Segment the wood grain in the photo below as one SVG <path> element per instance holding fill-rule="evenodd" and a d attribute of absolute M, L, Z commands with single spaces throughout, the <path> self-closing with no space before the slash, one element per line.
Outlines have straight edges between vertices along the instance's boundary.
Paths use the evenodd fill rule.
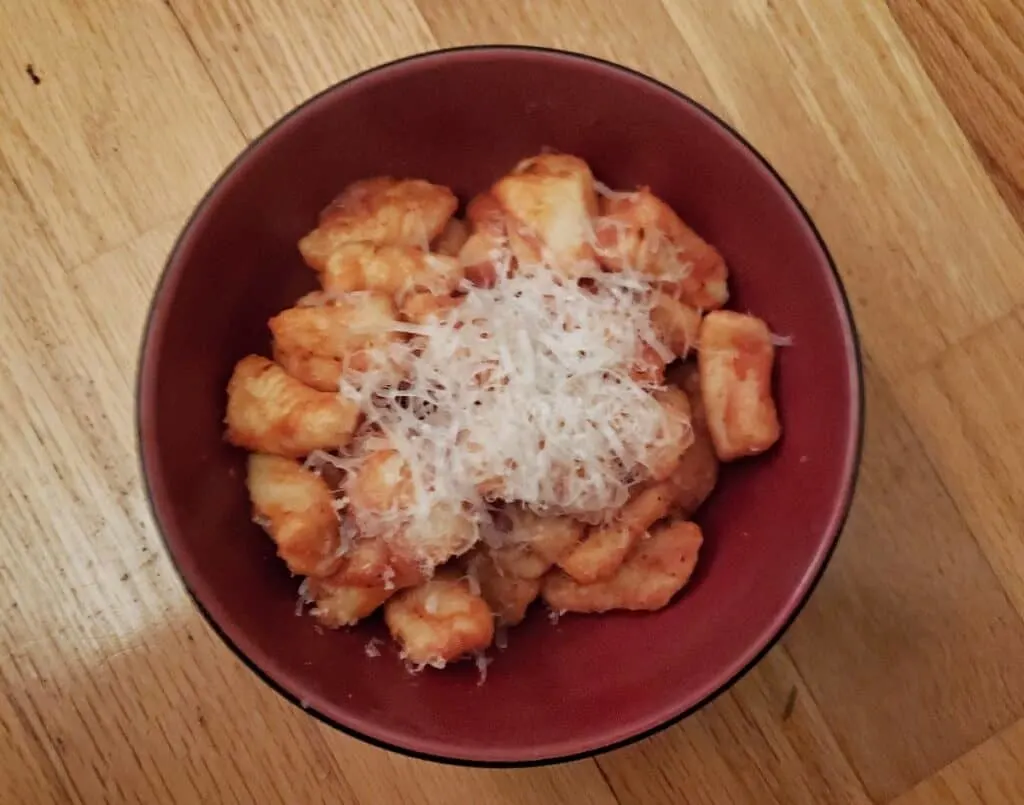
<path fill-rule="evenodd" d="M 930 77 L 946 102 L 1019 223 L 1024 223 L 1024 152 L 1019 145 L 1024 139 L 1024 14 L 1017 0 L 985 0 L 968 4 L 947 0 L 888 0 L 894 16 L 913 45 Z"/>
<path fill-rule="evenodd" d="M 356 72 L 387 61 L 436 46 L 412 0 L 393 0 L 387 4 L 346 2 L 282 0 L 273 3 L 262 0 L 229 0 L 212 4 L 203 0 L 171 0 L 171 5 L 216 82 L 227 105 L 249 139 L 256 136 L 279 117 L 310 96 Z"/>
<path fill-rule="evenodd" d="M 1024 616 L 1024 488 L 1019 480 L 1024 477 L 1024 411 L 1020 404 L 1024 380 L 1024 318 L 1020 310 L 972 336 L 900 386 L 901 398 L 962 513 L 971 525 L 1008 595 Z"/>
<path fill-rule="evenodd" d="M 62 263 L 73 266 L 126 240 L 190 207 L 243 143 L 238 130 L 171 12 L 158 0 L 142 0 L 124 5 L 115 0 L 32 2 L 17 1 L 0 5 L 0 131 L 0 151 Z"/>
<path fill-rule="evenodd" d="M 696 0 L 665 0 L 665 5 L 729 117 L 779 169 L 809 207 L 835 257 L 852 297 L 864 343 L 888 378 L 928 362 L 949 345 L 1011 309 L 1024 295 L 1024 239 L 942 100 L 915 59 L 894 20 L 881 2 L 825 3 L 809 0 L 709 4 Z M 728 59 L 720 52 L 722 42 L 729 42 Z M 980 261 L 988 267 L 981 273 L 974 268 Z"/>
<path fill-rule="evenodd" d="M 473 4 L 459 0 L 389 0 L 379 3 L 277 0 L 8 1 L 0 15 L 0 396 L 0 803 L 189 802 L 417 803 L 782 804 L 1014 805 L 1024 799 L 1024 425 L 1018 389 L 1024 388 L 1024 93 L 1024 14 L 1015 0 L 867 0 L 863 2 L 642 0 L 630 6 L 610 0 Z M 163 260 L 189 208 L 242 145 L 306 96 L 375 63 L 428 48 L 485 41 L 544 44 L 581 50 L 643 70 L 688 92 L 732 122 L 777 166 L 810 209 L 833 251 L 852 296 L 868 357 L 869 422 L 861 487 L 841 547 L 815 596 L 788 635 L 751 674 L 701 713 L 651 740 L 593 761 L 529 771 L 467 770 L 396 757 L 335 732 L 278 698 L 237 661 L 195 614 L 155 536 L 136 471 L 132 400 L 138 339 Z"/>
<path fill-rule="evenodd" d="M 995 736 L 894 801 L 893 805 L 1007 805 L 1024 801 L 1024 720 Z"/>
<path fill-rule="evenodd" d="M 904 791 L 1024 714 L 1024 627 L 892 394 L 869 365 L 867 389 L 868 424 L 859 494 L 831 568 L 802 616 L 784 641 L 832 731 L 873 798 L 881 802 Z"/>

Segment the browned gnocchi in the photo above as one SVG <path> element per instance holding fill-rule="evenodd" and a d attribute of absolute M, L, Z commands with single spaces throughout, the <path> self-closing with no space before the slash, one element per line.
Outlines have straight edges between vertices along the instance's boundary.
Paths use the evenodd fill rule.
<path fill-rule="evenodd" d="M 330 293 L 339 294 L 361 291 L 374 291 L 392 296 L 401 303 L 409 293 L 424 292 L 441 295 L 454 291 L 462 278 L 461 268 L 456 258 L 431 253 L 412 246 L 355 242 L 344 244 L 330 254 L 320 276 L 325 290 Z"/>
<path fill-rule="evenodd" d="M 492 611 L 479 593 L 473 591 L 468 580 L 449 573 L 442 573 L 420 586 L 399 593 L 385 603 L 385 620 L 390 631 L 400 645 L 403 658 L 416 665 L 443 667 L 449 662 L 483 650 L 490 646 L 494 636 L 494 619 Z"/>
<path fill-rule="evenodd" d="M 609 578 L 584 585 L 565 573 L 555 573 L 545 578 L 541 593 L 545 601 L 555 612 L 603 612 L 615 609 L 636 610 L 657 610 L 665 606 L 688 581 L 696 565 L 703 536 L 698 526 L 691 522 L 667 523 L 654 529 Z"/>
<path fill-rule="evenodd" d="M 574 548 L 581 541 L 584 531 L 584 524 L 568 516 L 539 516 L 527 509 L 513 506 L 505 510 L 509 526 L 507 534 L 500 546 L 490 549 L 490 556 L 498 571 L 504 575 L 522 579 L 539 579 L 554 564 Z"/>
<path fill-rule="evenodd" d="M 593 224 L 598 205 L 593 176 L 587 163 L 577 157 L 560 154 L 543 154 L 518 163 L 512 172 L 494 185 L 491 192 L 506 214 L 511 252 L 521 267 L 540 266 L 557 271 L 570 278 L 578 278 L 593 272 L 596 265 L 596 256 L 592 240 Z"/>
<path fill-rule="evenodd" d="M 259 356 L 251 355 L 242 359 L 236 366 L 227 387 L 226 437 L 231 443 L 249 450 L 297 458 L 305 456 L 316 450 L 339 449 L 347 444 L 358 426 L 361 414 L 358 406 L 334 393 L 319 391 L 290 376 L 280 365 Z"/>
<path fill-rule="evenodd" d="M 322 272 L 330 258 L 341 246 L 353 243 L 406 246 L 426 249 L 429 243 L 441 234 L 457 207 L 457 199 L 449 189 L 420 180 L 399 180 L 389 177 L 378 177 L 354 182 L 342 191 L 321 213 L 318 226 L 298 242 L 299 250 L 306 262 L 314 269 Z"/>
<path fill-rule="evenodd" d="M 538 597 L 541 587 L 540 574 L 533 576 L 520 576 L 500 567 L 495 560 L 492 551 L 485 549 L 479 549 L 472 552 L 466 563 L 468 577 L 473 580 L 479 588 L 480 594 L 486 602 L 498 625 L 505 626 L 513 626 L 519 623 L 525 618 L 528 607 Z"/>
<path fill-rule="evenodd" d="M 292 573 L 316 576 L 328 574 L 342 562 L 339 530 L 330 489 L 321 478 L 291 458 L 252 452 L 248 459 L 247 484 L 253 508 L 253 517 L 269 534 L 277 546 L 278 554 L 285 562 Z"/>
<path fill-rule="evenodd" d="M 252 354 L 239 360 L 227 385 L 226 439 L 249 452 L 247 483 L 254 519 L 269 534 L 289 571 L 303 577 L 300 604 L 324 628 L 348 628 L 380 613 L 403 658 L 413 667 L 441 667 L 488 650 L 497 628 L 519 625 L 539 600 L 558 613 L 661 609 L 685 588 L 697 564 L 704 535 L 692 519 L 716 488 L 721 464 L 768 450 L 782 433 L 771 385 L 775 354 L 772 332 L 761 319 L 722 309 L 730 297 L 726 260 L 648 188 L 614 192 L 596 180 L 588 164 L 577 156 L 547 152 L 521 161 L 468 204 L 463 216 L 450 189 L 421 180 L 378 177 L 352 182 L 327 206 L 297 249 L 321 285 L 269 320 L 272 360 Z"/>
<path fill-rule="evenodd" d="M 402 340 L 393 327 L 397 318 L 397 309 L 391 296 L 376 291 L 327 297 L 318 305 L 308 298 L 300 305 L 286 310 L 269 320 L 268 325 L 274 338 L 272 347 L 274 358 L 288 374 L 316 390 L 337 392 L 346 373 L 360 373 L 370 371 L 401 371 L 387 351 L 387 346 Z"/>

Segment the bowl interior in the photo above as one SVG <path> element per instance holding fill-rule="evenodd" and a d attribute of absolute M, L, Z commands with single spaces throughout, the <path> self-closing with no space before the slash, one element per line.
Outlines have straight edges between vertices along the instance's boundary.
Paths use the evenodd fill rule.
<path fill-rule="evenodd" d="M 779 634 L 814 584 L 846 512 L 858 449 L 860 410 L 856 348 L 840 287 L 816 234 L 784 187 L 759 158 L 711 116 L 664 87 L 611 65 L 558 53 L 512 49 L 478 49 L 427 55 L 378 69 L 323 94 L 284 120 L 248 150 L 209 193 L 178 243 L 155 301 L 140 371 L 140 444 L 154 511 L 183 579 L 215 625 L 238 650 L 285 692 L 347 729 L 395 748 L 444 758 L 491 763 L 544 760 L 587 752 L 643 733 L 697 705 L 742 671 Z M 612 188 L 648 184 L 724 254 L 731 266 L 732 308 L 754 311 L 794 344 L 779 350 L 776 390 L 785 436 L 768 456 L 727 467 L 712 499 L 699 516 L 707 537 L 698 571 L 680 600 L 658 614 L 567 616 L 554 625 L 539 604 L 496 656 L 483 686 L 472 663 L 411 676 L 388 648 L 376 659 L 363 652 L 370 636 L 387 637 L 376 620 L 350 631 L 318 633 L 311 619 L 295 617 L 297 584 L 274 554 L 273 545 L 249 519 L 242 453 L 222 441 L 225 386 L 234 363 L 248 352 L 270 353 L 266 319 L 315 286 L 294 245 L 327 201 L 350 180 L 377 174 L 420 177 L 449 185 L 464 200 L 543 145 L 580 155 Z"/>

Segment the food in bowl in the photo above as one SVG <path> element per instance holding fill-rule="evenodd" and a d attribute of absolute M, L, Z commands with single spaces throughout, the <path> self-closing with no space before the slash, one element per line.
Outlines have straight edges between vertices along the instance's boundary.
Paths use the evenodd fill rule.
<path fill-rule="evenodd" d="M 537 598 L 558 613 L 661 609 L 683 590 L 696 566 L 704 536 L 690 519 L 715 487 L 719 463 L 762 453 L 778 441 L 781 430 L 771 386 L 776 341 L 765 321 L 728 309 L 728 269 L 721 255 L 648 188 L 614 192 L 596 180 L 586 162 L 569 154 L 546 153 L 524 160 L 468 204 L 462 219 L 452 190 L 420 179 L 371 178 L 350 184 L 321 214 L 317 226 L 299 241 L 299 251 L 322 285 L 270 319 L 273 360 L 252 354 L 239 359 L 228 385 L 227 439 L 250 452 L 247 483 L 255 520 L 269 533 L 290 572 L 302 576 L 301 599 L 325 627 L 351 626 L 382 608 L 386 625 L 410 665 L 440 667 L 489 649 L 498 630 L 519 623 Z"/>

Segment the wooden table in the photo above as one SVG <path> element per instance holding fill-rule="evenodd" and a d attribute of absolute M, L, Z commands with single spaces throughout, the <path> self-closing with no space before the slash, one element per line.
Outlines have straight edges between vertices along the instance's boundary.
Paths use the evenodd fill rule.
<path fill-rule="evenodd" d="M 1024 8 L 1019 0 L 554 0 L 545 2 L 201 0 L 3 0 L 0 10 L 0 673 L 0 803 L 340 803 L 774 803 L 1024 803 L 1024 94 Z M 869 422 L 860 492 L 839 553 L 802 618 L 753 673 L 702 713 L 646 742 L 598 759 L 530 771 L 462 770 L 391 756 L 324 727 L 271 692 L 235 659 L 193 611 L 151 525 L 134 457 L 133 370 L 146 306 L 173 238 L 204 189 L 247 141 L 296 103 L 333 82 L 380 61 L 434 47 L 489 41 L 539 43 L 584 51 L 629 64 L 684 89 L 737 126 L 773 162 L 809 207 L 834 253 L 852 298 L 866 351 Z"/>

